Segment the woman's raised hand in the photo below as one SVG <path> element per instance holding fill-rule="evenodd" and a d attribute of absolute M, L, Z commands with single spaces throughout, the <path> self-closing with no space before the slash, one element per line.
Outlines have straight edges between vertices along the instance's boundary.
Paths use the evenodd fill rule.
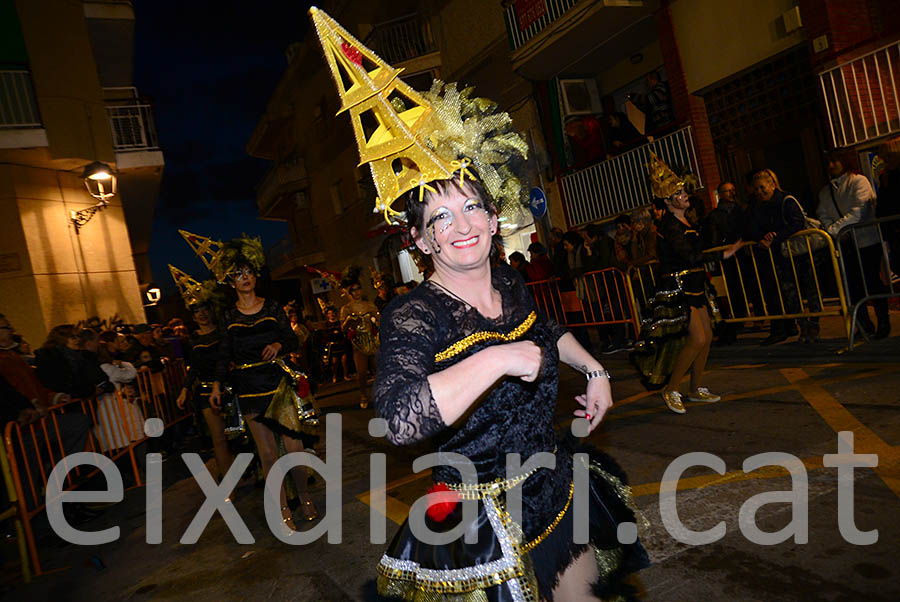
<path fill-rule="evenodd" d="M 187 390 L 184 388 L 182 388 L 176 400 L 176 404 L 179 409 L 184 409 L 185 404 L 187 397 Z"/>
<path fill-rule="evenodd" d="M 281 343 L 276 342 L 268 345 L 262 350 L 262 357 L 263 361 L 269 361 L 277 357 L 278 353 L 281 348 Z"/>
<path fill-rule="evenodd" d="M 522 379 L 527 382 L 533 382 L 538 378 L 542 365 L 543 349 L 531 341 L 521 341 L 498 346 L 491 348 L 498 350 L 500 359 L 505 369 L 504 374 Z"/>
<path fill-rule="evenodd" d="M 209 397 L 209 403 L 211 407 L 215 410 L 221 410 L 221 392 L 219 383 L 215 382 Z"/>

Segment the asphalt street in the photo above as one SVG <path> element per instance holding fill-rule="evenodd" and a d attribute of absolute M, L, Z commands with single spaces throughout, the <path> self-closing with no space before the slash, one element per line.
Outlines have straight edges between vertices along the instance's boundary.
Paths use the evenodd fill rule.
<path fill-rule="evenodd" d="M 900 600 L 900 523 L 900 362 L 900 336 L 869 343 L 844 354 L 838 326 L 824 324 L 825 341 L 817 345 L 786 344 L 760 348 L 764 332 L 745 333 L 734 346 L 713 349 L 706 385 L 724 398 L 720 403 L 687 403 L 686 415 L 668 412 L 659 396 L 643 390 L 624 352 L 602 357 L 612 374 L 615 406 L 589 441 L 613 455 L 628 473 L 638 506 L 651 527 L 640 535 L 654 563 L 633 579 L 647 601 L 781 600 L 890 601 Z M 375 565 L 385 546 L 370 541 L 372 484 L 370 466 L 372 454 L 387 454 L 386 517 L 375 511 L 389 539 L 413 502 L 431 485 L 427 473 L 413 474 L 411 462 L 428 448 L 397 448 L 367 432 L 373 409 L 360 409 L 352 382 L 320 388 L 319 399 L 324 411 L 342 415 L 342 485 L 340 497 L 341 543 L 329 543 L 324 537 L 296 548 L 276 540 L 264 520 L 262 489 L 249 485 L 237 489 L 233 504 L 254 537 L 252 544 L 239 544 L 216 513 L 195 545 L 178 542 L 206 497 L 177 456 L 164 464 L 163 543 L 146 544 L 144 488 L 129 489 L 124 500 L 81 528 L 93 530 L 120 526 L 119 540 L 96 548 L 66 544 L 43 529 L 40 558 L 49 573 L 5 592 L 9 600 L 246 600 L 367 600 Z M 838 471 L 827 456 L 838 453 L 840 432 L 845 442 L 853 441 L 855 454 L 876 455 L 877 466 L 856 468 L 843 489 L 853 485 L 852 518 L 847 498 L 840 501 Z M 566 428 L 584 377 L 564 367 L 561 380 L 558 419 L 561 430 Z M 695 451 L 721 458 L 721 467 L 691 466 L 679 476 L 665 473 L 677 459 Z M 725 531 L 712 542 L 693 546 L 677 528 L 706 531 L 722 523 Z M 747 460 L 766 452 L 781 452 L 780 462 L 792 461 L 793 476 L 780 466 L 744 467 Z M 675 508 L 661 511 L 660 490 L 677 489 Z M 853 530 L 878 533 L 875 543 L 851 543 Z M 312 490 L 320 511 L 326 507 L 321 478 Z M 761 538 L 786 528 L 790 532 L 776 542 L 760 543 Z M 900 333 L 900 315 L 894 314 L 894 333 Z"/>

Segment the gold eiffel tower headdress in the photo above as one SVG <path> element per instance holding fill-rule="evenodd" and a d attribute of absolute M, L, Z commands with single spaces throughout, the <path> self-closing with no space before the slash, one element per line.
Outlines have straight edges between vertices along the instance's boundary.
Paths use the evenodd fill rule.
<path fill-rule="evenodd" d="M 679 176 L 663 161 L 654 153 L 650 151 L 650 162 L 646 165 L 651 183 L 652 192 L 655 197 L 663 199 L 667 198 L 673 195 L 680 189 L 685 187 L 685 179 Z"/>
<path fill-rule="evenodd" d="M 180 228 L 178 231 L 196 254 L 198 255 L 208 269 L 212 269 L 211 266 L 216 260 L 221 253 L 222 247 L 222 243 L 204 236 L 194 234 Z"/>
<path fill-rule="evenodd" d="M 524 167 L 528 148 L 524 138 L 513 129 L 511 119 L 507 113 L 497 111 L 497 105 L 486 99 L 472 97 L 472 88 L 457 91 L 456 85 L 435 80 L 429 92 L 420 94 L 398 78 L 402 69 L 393 68 L 321 10 L 311 6 L 310 13 L 341 100 L 341 112 L 348 111 L 360 153 L 361 164 L 369 163 L 378 195 L 374 211 L 382 212 L 389 224 L 404 216 L 391 205 L 400 197 L 418 186 L 420 202 L 426 190 L 435 190 L 427 183 L 457 177 L 475 179 L 474 171 L 500 212 L 505 205 L 508 211 L 518 213 L 527 201 L 528 191 L 523 178 L 516 173 Z M 364 122 L 377 124 L 374 129 L 364 127 Z"/>
<path fill-rule="evenodd" d="M 179 232 L 212 273 L 219 283 L 225 283 L 238 265 L 245 263 L 250 265 L 256 273 L 260 273 L 266 262 L 265 254 L 261 241 L 257 238 L 252 238 L 245 235 L 223 243 L 204 236 L 197 235 L 180 229 Z"/>
<path fill-rule="evenodd" d="M 199 282 L 183 271 L 170 264 L 168 266 L 175 283 L 185 303 L 186 309 L 192 309 L 197 306 L 208 304 L 214 307 L 218 306 L 220 295 L 215 281 L 211 279 Z"/>

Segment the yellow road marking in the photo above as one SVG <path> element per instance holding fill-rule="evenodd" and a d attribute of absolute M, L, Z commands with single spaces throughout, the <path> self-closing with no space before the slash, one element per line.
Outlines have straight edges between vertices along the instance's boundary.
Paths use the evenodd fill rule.
<path fill-rule="evenodd" d="M 798 389 L 798 384 L 787 384 L 726 395 L 720 403 L 790 391 Z M 659 397 L 660 405 L 652 408 L 646 408 L 624 412 L 608 413 L 604 421 L 614 420 L 655 413 L 670 412 Z M 890 370 L 878 369 L 865 372 L 837 377 L 833 377 L 819 381 L 822 385 L 861 379 L 876 377 Z M 685 407 L 709 405 L 704 402 L 684 402 Z M 659 391 L 647 394 L 649 395 L 661 393 Z M 616 404 L 611 410 L 615 410 Z"/>
<path fill-rule="evenodd" d="M 834 397 L 818 384 L 810 380 L 804 370 L 797 368 L 788 368 L 779 370 L 797 389 L 812 407 L 836 433 L 842 431 L 852 431 L 854 435 L 854 454 L 877 454 L 879 465 L 874 469 L 876 473 L 895 494 L 900 498 L 900 450 L 889 445 L 861 422 Z"/>
<path fill-rule="evenodd" d="M 371 498 L 373 493 L 377 492 L 386 493 L 399 487 L 422 479 L 431 476 L 431 469 L 427 469 L 421 472 L 410 474 L 390 482 L 382 489 L 370 490 L 359 494 L 355 497 L 364 504 L 371 506 Z M 390 520 L 399 525 L 407 518 L 410 506 L 399 500 L 389 495 L 385 495 L 385 514 Z"/>
<path fill-rule="evenodd" d="M 747 473 L 742 470 L 730 471 L 722 475 L 718 474 L 704 475 L 679 479 L 676 484 L 676 490 L 701 489 L 712 486 L 747 480 L 775 478 L 789 476 L 789 472 L 780 465 L 762 466 L 757 470 Z M 635 497 L 650 495 L 658 495 L 662 482 L 655 482 L 632 486 L 632 492 Z M 815 470 L 824 468 L 821 456 L 816 456 L 801 460 L 807 470 Z"/>

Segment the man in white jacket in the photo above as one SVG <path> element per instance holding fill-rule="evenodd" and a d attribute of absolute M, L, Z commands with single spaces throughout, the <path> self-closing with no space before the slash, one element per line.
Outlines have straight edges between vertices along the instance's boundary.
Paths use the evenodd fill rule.
<path fill-rule="evenodd" d="M 827 156 L 827 168 L 830 180 L 819 192 L 817 215 L 824 228 L 836 241 L 841 230 L 854 224 L 875 219 L 876 195 L 868 179 L 864 176 L 847 170 L 847 166 L 853 158 L 847 154 L 835 151 Z M 878 225 L 856 228 L 856 235 L 845 236 L 840 248 L 848 280 L 850 302 L 855 303 L 867 295 L 883 293 L 885 288 L 880 275 L 882 252 Z M 858 312 L 858 323 L 867 336 L 883 338 L 890 334 L 890 325 L 887 298 L 872 300 L 878 322 L 876 329 L 864 305 Z"/>

